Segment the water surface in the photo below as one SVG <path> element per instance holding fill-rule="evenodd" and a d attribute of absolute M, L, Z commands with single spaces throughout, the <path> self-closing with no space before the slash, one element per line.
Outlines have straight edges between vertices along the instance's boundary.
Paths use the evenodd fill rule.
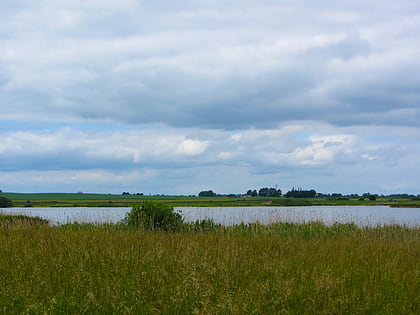
<path fill-rule="evenodd" d="M 293 222 L 300 223 L 314 221 L 320 221 L 329 225 L 336 222 L 343 223 L 354 223 L 360 226 L 370 226 L 395 224 L 411 226 L 420 226 L 420 208 L 392 208 L 388 206 L 309 206 L 307 207 L 175 207 L 176 211 L 180 212 L 187 222 L 205 219 L 212 219 L 217 223 L 228 225 L 243 223 L 259 222 L 265 224 L 276 222 Z M 128 207 L 117 208 L 91 207 L 37 208 L 6 208 L 0 209 L 4 213 L 25 214 L 31 216 L 37 216 L 50 220 L 52 224 L 62 224 L 75 222 L 84 223 L 94 223 L 117 222 L 123 219 L 125 214 L 132 209 Z"/>

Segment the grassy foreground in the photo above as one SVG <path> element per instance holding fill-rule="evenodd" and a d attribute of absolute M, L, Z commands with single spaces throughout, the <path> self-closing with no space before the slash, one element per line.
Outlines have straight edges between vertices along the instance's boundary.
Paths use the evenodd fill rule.
<path fill-rule="evenodd" d="M 317 314 L 416 314 L 420 313 L 420 240 L 419 229 L 396 226 L 360 229 L 348 223 L 329 227 L 318 223 L 299 224 L 279 223 L 268 226 L 253 224 L 230 227 L 213 226 L 209 224 L 187 224 L 183 232 L 136 231 L 120 225 L 70 225 L 53 227 L 43 224 L 27 224 L 19 220 L 13 224 L 0 222 L 0 312 L 6 314 L 20 313 L 37 314 L 41 313 L 138 314 Z"/>

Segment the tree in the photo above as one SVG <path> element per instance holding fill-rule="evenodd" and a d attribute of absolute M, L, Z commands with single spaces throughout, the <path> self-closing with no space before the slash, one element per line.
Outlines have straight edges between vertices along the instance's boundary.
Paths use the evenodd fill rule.
<path fill-rule="evenodd" d="M 298 189 L 292 188 L 292 190 L 287 192 L 285 196 L 287 197 L 300 198 L 312 198 L 316 196 L 316 191 L 312 189 L 313 190 L 303 190 L 300 188 Z"/>
<path fill-rule="evenodd" d="M 261 197 L 268 197 L 269 193 L 269 189 L 267 188 L 260 188 L 258 194 Z"/>
<path fill-rule="evenodd" d="M 148 230 L 155 230 L 174 231 L 178 230 L 182 227 L 183 221 L 182 216 L 178 213 L 174 212 L 174 208 L 166 204 L 155 202 L 147 201 L 141 204 L 137 204 L 133 205 L 132 210 L 128 213 L 126 215 L 124 222 L 128 225 L 132 227 L 137 228 Z"/>
<path fill-rule="evenodd" d="M 375 201 L 377 197 L 377 196 L 376 194 L 364 193 L 363 196 L 365 198 L 367 198 L 371 201 Z"/>
<path fill-rule="evenodd" d="M 5 197 L 2 197 L 1 195 L 0 200 L 0 208 L 8 208 L 13 206 L 11 205 L 13 205 L 11 200 Z"/>
<path fill-rule="evenodd" d="M 209 191 L 201 191 L 198 196 L 201 197 L 212 197 L 216 195 L 212 190 L 207 190 Z"/>
<path fill-rule="evenodd" d="M 272 197 L 280 197 L 282 193 L 280 189 L 273 188 L 269 188 L 269 196 Z"/>
<path fill-rule="evenodd" d="M 261 188 L 258 193 L 259 196 L 262 197 L 280 197 L 281 195 L 281 190 L 279 189 L 273 188 L 269 188 L 265 187 L 267 188 Z"/>

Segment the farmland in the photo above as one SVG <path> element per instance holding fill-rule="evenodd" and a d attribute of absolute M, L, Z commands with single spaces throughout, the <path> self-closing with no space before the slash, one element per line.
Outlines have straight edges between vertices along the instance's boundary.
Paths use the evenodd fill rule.
<path fill-rule="evenodd" d="M 182 196 L 153 195 L 151 196 L 129 195 L 77 193 L 4 193 L 0 194 L 2 196 L 12 200 L 15 207 L 76 207 L 80 206 L 89 207 L 113 207 L 130 206 L 134 203 L 137 203 L 149 200 L 159 201 L 174 206 L 289 206 L 312 205 L 376 205 L 405 206 L 420 206 L 420 201 L 408 199 L 397 199 L 385 197 L 379 197 L 375 200 L 355 198 L 344 199 L 327 197 L 305 198 L 263 197 L 224 196 L 210 197 Z"/>

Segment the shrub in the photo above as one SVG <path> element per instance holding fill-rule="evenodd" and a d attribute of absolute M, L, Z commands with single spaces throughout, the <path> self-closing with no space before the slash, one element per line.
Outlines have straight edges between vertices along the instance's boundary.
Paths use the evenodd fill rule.
<path fill-rule="evenodd" d="M 1 196 L 0 199 L 0 208 L 5 208 L 12 207 L 12 201 L 9 199 Z"/>
<path fill-rule="evenodd" d="M 155 202 L 147 201 L 141 204 L 137 204 L 133 205 L 132 210 L 126 214 L 124 221 L 127 225 L 135 228 L 149 230 L 156 230 L 173 231 L 180 230 L 183 225 L 183 220 L 182 216 L 178 213 L 174 212 L 174 208 L 166 204 Z"/>

